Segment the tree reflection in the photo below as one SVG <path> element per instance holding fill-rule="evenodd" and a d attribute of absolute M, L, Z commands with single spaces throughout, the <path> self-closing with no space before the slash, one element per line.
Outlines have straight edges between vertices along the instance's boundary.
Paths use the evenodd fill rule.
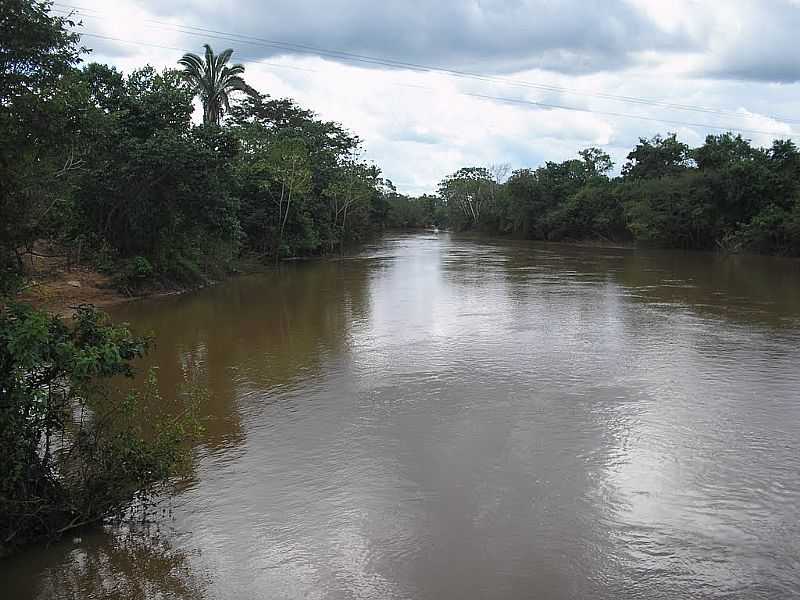
<path fill-rule="evenodd" d="M 715 254 L 711 253 L 588 247 L 560 244 L 528 242 L 491 241 L 485 243 L 491 252 L 501 251 L 507 258 L 503 265 L 510 292 L 517 297 L 534 296 L 551 291 L 557 296 L 569 299 L 581 286 L 609 283 L 619 285 L 618 294 L 633 302 L 656 305 L 661 304 L 686 308 L 701 317 L 720 318 L 740 324 L 782 328 L 795 325 L 800 319 L 800 261 L 775 257 Z"/>
<path fill-rule="evenodd" d="M 14 570 L 14 579 L 21 582 L 21 586 L 36 581 L 31 587 L 33 593 L 26 597 L 37 600 L 51 599 L 72 600 L 95 598 L 107 600 L 146 600 L 157 599 L 192 600 L 206 598 L 207 578 L 197 576 L 190 564 L 190 556 L 184 551 L 174 548 L 166 536 L 150 527 L 128 528 L 98 533 L 87 533 L 77 546 L 67 543 L 49 549 L 47 558 L 40 555 L 32 561 L 23 556 L 16 560 L 26 562 Z"/>
<path fill-rule="evenodd" d="M 156 344 L 141 367 L 157 366 L 161 395 L 173 394 L 189 382 L 208 392 L 204 409 L 206 430 L 205 444 L 213 450 L 239 445 L 244 440 L 238 402 L 252 392 L 266 393 L 291 386 L 299 378 L 305 378 L 317 371 L 325 361 L 341 354 L 348 346 L 351 326 L 367 315 L 369 268 L 359 261 L 339 261 L 324 260 L 311 263 L 282 265 L 280 269 L 259 275 L 236 278 L 215 287 L 186 295 L 121 306 L 113 312 L 115 319 L 127 321 L 140 333 L 152 332 Z"/>

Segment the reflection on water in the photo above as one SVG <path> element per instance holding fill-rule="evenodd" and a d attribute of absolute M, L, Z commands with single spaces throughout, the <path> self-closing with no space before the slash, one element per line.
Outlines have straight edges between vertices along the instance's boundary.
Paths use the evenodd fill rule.
<path fill-rule="evenodd" d="M 319 262 L 312 267 L 289 265 L 281 272 L 241 278 L 194 294 L 167 297 L 120 307 L 113 313 L 116 319 L 130 322 L 139 333 L 153 333 L 156 342 L 141 370 L 156 366 L 162 394 L 170 393 L 188 380 L 203 385 L 208 392 L 206 447 L 223 449 L 241 444 L 242 431 L 238 404 L 249 394 L 268 388 L 276 392 L 307 381 L 329 357 L 338 355 L 348 343 L 348 331 L 355 320 L 365 318 L 368 272 L 347 268 L 336 262 Z"/>
<path fill-rule="evenodd" d="M 208 388 L 208 437 L 196 448 L 197 475 L 175 498 L 175 519 L 166 540 L 185 566 L 154 568 L 131 581 L 168 597 L 182 597 L 170 575 L 192 582 L 191 593 L 216 598 L 561 598 L 790 597 L 800 591 L 800 263 L 775 259 L 606 249 L 473 240 L 444 236 L 391 236 L 353 258 L 283 266 L 279 272 L 243 278 L 193 294 L 126 305 L 116 315 L 159 335 L 150 363 L 157 366 L 165 395 L 196 373 Z M 55 553 L 30 551 L 37 560 L 1 564 L 32 597 L 74 598 L 69 582 L 115 580 L 108 569 L 100 579 L 75 577 L 93 555 L 98 565 L 139 560 L 137 552 L 158 550 L 158 544 L 121 547 L 110 537 Z"/>
<path fill-rule="evenodd" d="M 29 550 L 7 560 L 3 592 L 5 598 L 45 598 L 123 600 L 150 600 L 156 598 L 175 600 L 198 600 L 206 598 L 204 588 L 208 578 L 192 570 L 189 564 L 189 556 L 183 551 L 175 550 L 167 539 L 158 532 L 147 528 L 127 528 L 110 532 L 89 532 L 81 537 L 59 543 L 44 549 Z M 36 573 L 35 582 L 30 579 L 30 570 Z"/>

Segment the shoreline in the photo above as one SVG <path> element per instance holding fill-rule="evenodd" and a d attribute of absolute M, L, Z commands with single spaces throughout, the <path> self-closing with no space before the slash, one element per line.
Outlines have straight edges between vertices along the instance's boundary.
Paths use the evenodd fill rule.
<path fill-rule="evenodd" d="M 136 300 L 164 297 L 182 294 L 222 283 L 234 277 L 268 271 L 276 266 L 271 262 L 262 262 L 253 257 L 242 257 L 237 261 L 235 269 L 221 278 L 188 286 L 172 285 L 167 282 L 154 283 L 132 294 L 123 292 L 112 285 L 113 277 L 87 266 L 77 266 L 70 268 L 50 265 L 44 269 L 32 269 L 22 290 L 16 296 L 14 300 L 30 304 L 36 308 L 61 317 L 69 316 L 79 305 L 88 304 L 103 309 Z M 635 251 L 640 250 L 706 254 L 712 254 L 722 257 L 759 257 L 800 262 L 799 258 L 776 255 L 722 252 L 711 250 L 684 250 L 672 248 L 647 248 L 628 242 L 611 242 L 604 240 L 558 241 L 535 240 L 470 231 L 456 232 L 447 230 L 442 232 L 466 239 L 523 244 L 529 243 L 571 247 L 587 249 Z M 332 255 L 287 257 L 280 260 L 281 264 L 343 257 Z M 420 229 L 398 228 L 383 233 L 424 234 L 428 230 Z"/>
<path fill-rule="evenodd" d="M 253 257 L 244 256 L 237 261 L 233 270 L 218 279 L 207 279 L 194 285 L 178 285 L 163 281 L 144 286 L 134 293 L 126 293 L 113 285 L 113 277 L 85 265 L 69 268 L 52 266 L 46 269 L 35 269 L 27 276 L 26 283 L 18 294 L 14 297 L 14 301 L 30 304 L 35 308 L 56 316 L 69 317 L 78 306 L 87 304 L 103 309 L 134 301 L 179 295 L 216 285 L 235 277 L 260 273 L 268 271 L 274 267 L 273 262 L 265 263 Z M 280 262 L 288 262 L 319 259 L 323 256 L 283 258 Z"/>
<path fill-rule="evenodd" d="M 145 289 L 136 294 L 126 294 L 111 285 L 112 277 L 86 267 L 75 267 L 68 271 L 59 271 L 37 275 L 31 278 L 21 292 L 16 296 L 15 300 L 27 303 L 38 309 L 63 317 L 69 316 L 79 305 L 90 304 L 98 308 L 104 309 L 134 300 L 180 294 L 197 288 L 159 288 Z"/>

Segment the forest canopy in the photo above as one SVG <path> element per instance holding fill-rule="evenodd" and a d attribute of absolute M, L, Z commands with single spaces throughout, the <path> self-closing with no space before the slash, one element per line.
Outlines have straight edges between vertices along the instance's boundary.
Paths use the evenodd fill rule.
<path fill-rule="evenodd" d="M 252 89 L 232 49 L 176 57 L 175 67 L 161 71 L 147 65 L 126 74 L 111 66 L 89 62 L 72 19 L 51 15 L 48 3 L 29 0 L 4 0 L 0 79 L 0 164 L 5 175 L 0 181 L 0 265 L 3 289 L 13 290 L 24 277 L 24 258 L 41 246 L 114 274 L 118 286 L 130 290 L 156 281 L 186 286 L 233 271 L 242 255 L 272 259 L 334 252 L 387 228 L 445 227 L 544 240 L 600 240 L 670 247 L 800 255 L 800 154 L 792 140 L 778 140 L 764 149 L 733 133 L 709 135 L 703 145 L 692 149 L 673 134 L 640 139 L 615 177 L 610 156 L 600 148 L 587 148 L 569 160 L 513 170 L 500 166 L 464 166 L 442 180 L 435 193 L 412 197 L 399 193 L 377 166 L 363 159 L 362 139 L 337 123 L 324 120 L 292 100 Z M 195 119 L 195 98 L 203 105 L 203 120 Z"/>
<path fill-rule="evenodd" d="M 442 181 L 439 188 L 451 225 L 458 230 L 475 230 L 541 240 L 564 241 L 596 240 L 635 243 L 685 249 L 800 255 L 800 153 L 792 140 L 777 140 L 768 148 L 756 147 L 738 134 L 709 135 L 702 146 L 692 149 L 673 134 L 643 138 L 628 155 L 619 177 L 611 177 L 612 161 L 602 149 L 589 148 L 580 152 L 577 158 L 558 163 L 551 162 L 534 169 L 517 169 L 506 179 L 499 178 L 489 169 L 462 169 Z"/>

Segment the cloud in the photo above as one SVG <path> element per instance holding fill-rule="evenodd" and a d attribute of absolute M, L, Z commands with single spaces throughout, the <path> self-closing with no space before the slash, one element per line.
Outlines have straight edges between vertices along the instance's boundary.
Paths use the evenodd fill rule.
<path fill-rule="evenodd" d="M 274 0 L 266 4 L 260 0 L 240 0 L 234 4 L 203 1 L 167 2 L 148 0 L 145 4 L 154 12 L 170 18 L 179 17 L 198 26 L 328 50 L 334 50 L 399 61 L 497 73 L 506 73 L 535 68 L 567 73 L 584 73 L 620 69 L 630 64 L 635 53 L 649 50 L 674 51 L 685 49 L 692 41 L 679 30 L 664 31 L 656 22 L 627 2 L 603 0 L 405 0 L 357 0 L 334 2 L 327 0 Z M 285 47 L 251 46 L 246 52 L 264 57 L 303 52 L 299 47 L 289 51 Z"/>
<path fill-rule="evenodd" d="M 794 81 L 795 57 L 785 50 L 796 23 L 797 1 L 777 0 L 768 4 L 749 0 L 629 0 L 604 3 L 557 0 L 533 2 L 464 1 L 383 3 L 309 1 L 257 3 L 253 0 L 236 0 L 226 5 L 204 0 L 116 0 L 82 0 L 81 5 L 99 11 L 85 21 L 85 31 L 136 42 L 101 45 L 85 38 L 98 51 L 89 59 L 110 62 L 126 72 L 146 64 L 174 67 L 182 52 L 208 41 L 216 48 L 234 47 L 234 60 L 245 62 L 247 82 L 274 97 L 292 97 L 327 120 L 337 121 L 364 140 L 366 159 L 374 161 L 402 192 L 416 194 L 435 190 L 439 179 L 463 166 L 509 163 L 514 169 L 573 158 L 580 149 L 595 144 L 610 153 L 619 168 L 639 138 L 674 131 L 690 145 L 701 144 L 706 134 L 721 132 L 716 127 L 774 132 L 769 134 L 743 133 L 759 145 L 769 145 L 775 136 L 800 138 L 799 121 L 783 122 L 773 116 L 795 117 L 800 83 L 775 85 L 774 81 Z M 176 30 L 188 24 L 347 51 L 480 72 L 504 72 L 502 77 L 481 80 L 343 61 L 336 58 L 217 39 L 210 35 L 189 36 Z M 693 111 L 612 99 L 609 94 L 712 109 Z M 585 112 L 541 108 L 524 101 L 574 107 Z M 508 79 L 536 83 L 535 87 L 509 84 Z M 521 103 L 502 102 L 495 98 L 514 98 Z M 666 124 L 657 119 L 698 125 Z"/>
<path fill-rule="evenodd" d="M 666 32 L 680 31 L 693 41 L 683 53 L 685 70 L 698 78 L 711 78 L 761 82 L 787 83 L 800 81 L 800 55 L 795 51 L 797 32 L 800 28 L 800 0 L 725 0 L 711 1 L 689 0 L 637 0 L 640 8 Z"/>
<path fill-rule="evenodd" d="M 769 2 L 759 2 L 752 0 L 739 0 L 724 7 L 714 25 L 707 65 L 701 75 L 729 79 L 784 83 L 800 82 L 800 55 L 797 51 L 797 35 L 800 30 L 800 3 L 796 0 L 773 0 Z"/>

